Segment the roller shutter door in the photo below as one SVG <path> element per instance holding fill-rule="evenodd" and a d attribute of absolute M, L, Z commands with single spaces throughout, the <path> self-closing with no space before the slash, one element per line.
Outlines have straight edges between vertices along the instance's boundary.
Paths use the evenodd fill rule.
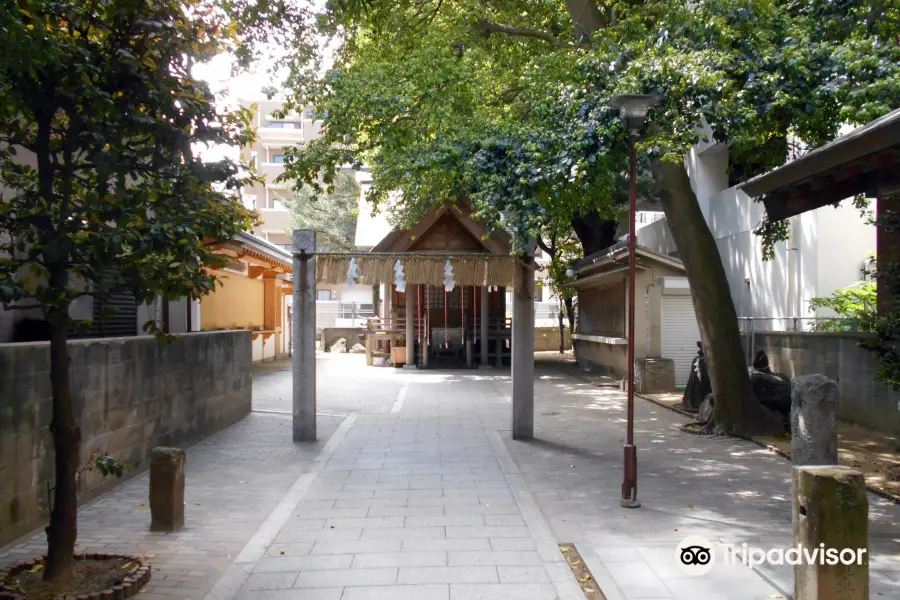
<path fill-rule="evenodd" d="M 697 353 L 696 343 L 701 339 L 690 295 L 663 295 L 661 317 L 661 351 L 663 357 L 674 361 L 676 385 L 685 386 L 689 378 L 691 362 Z"/>

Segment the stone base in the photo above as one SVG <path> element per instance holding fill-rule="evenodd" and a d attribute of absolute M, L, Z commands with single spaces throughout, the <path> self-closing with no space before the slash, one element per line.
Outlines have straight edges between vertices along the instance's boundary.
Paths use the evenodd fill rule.
<path fill-rule="evenodd" d="M 676 383 L 674 361 L 670 359 L 658 358 L 635 359 L 635 392 L 649 394 L 662 393 L 676 392 Z"/>
<path fill-rule="evenodd" d="M 184 527 L 184 492 L 185 480 L 184 475 L 185 453 L 183 449 L 158 447 L 152 450 L 150 466 L 150 492 L 149 496 L 152 521 L 151 526 L 151 531 L 174 531 Z"/>
<path fill-rule="evenodd" d="M 416 365 L 404 364 L 402 367 L 403 370 L 418 370 L 419 367 Z"/>
<path fill-rule="evenodd" d="M 493 370 L 494 368 L 494 366 L 490 365 L 478 365 L 477 369 L 480 370 Z"/>

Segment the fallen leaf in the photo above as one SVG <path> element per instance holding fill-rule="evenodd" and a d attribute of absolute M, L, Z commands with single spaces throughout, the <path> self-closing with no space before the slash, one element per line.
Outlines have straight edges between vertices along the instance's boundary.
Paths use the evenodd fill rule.
<path fill-rule="evenodd" d="M 688 508 L 693 509 L 694 507 L 694 505 L 692 504 L 688 504 Z"/>
<path fill-rule="evenodd" d="M 334 529 L 336 527 L 332 525 L 332 526 L 329 527 L 332 529 Z"/>
<path fill-rule="evenodd" d="M 121 567 L 122 570 L 134 570 L 131 568 L 135 566 L 133 562 L 128 562 Z"/>
<path fill-rule="evenodd" d="M 143 503 L 142 503 L 138 505 L 138 508 L 144 508 L 147 506 Z"/>
<path fill-rule="evenodd" d="M 43 569 L 43 563 L 38 563 L 40 564 L 37 564 L 28 571 L 31 573 L 35 573 Z"/>
<path fill-rule="evenodd" d="M 583 583 L 588 582 L 592 580 L 592 577 L 590 576 L 585 576 L 587 577 L 580 578 L 577 580 L 581 583 Z"/>
<path fill-rule="evenodd" d="M 280 555 L 284 556 L 282 555 L 285 555 L 285 551 L 281 551 L 280 554 Z"/>
<path fill-rule="evenodd" d="M 572 548 L 567 546 L 563 546 L 560 548 L 562 552 L 568 552 L 572 550 Z"/>

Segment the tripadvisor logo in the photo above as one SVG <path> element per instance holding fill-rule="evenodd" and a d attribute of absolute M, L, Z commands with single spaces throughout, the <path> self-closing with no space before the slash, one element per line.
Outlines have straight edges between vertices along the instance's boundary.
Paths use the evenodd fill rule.
<path fill-rule="evenodd" d="M 719 552 L 724 564 L 731 565 L 740 563 L 752 568 L 761 565 L 794 565 L 844 566 L 867 564 L 867 548 L 851 549 L 826 548 L 823 543 L 816 547 L 762 548 L 749 546 L 745 543 L 738 546 L 727 544 L 714 544 L 705 538 L 698 536 L 689 536 L 677 545 L 675 554 L 677 563 L 687 575 L 703 575 L 712 570 Z"/>

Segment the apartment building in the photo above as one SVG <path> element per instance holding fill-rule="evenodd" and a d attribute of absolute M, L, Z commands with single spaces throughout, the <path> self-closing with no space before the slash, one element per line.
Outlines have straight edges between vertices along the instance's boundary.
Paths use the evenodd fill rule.
<path fill-rule="evenodd" d="M 242 191 L 242 198 L 245 205 L 258 211 L 262 223 L 252 231 L 255 235 L 279 247 L 290 249 L 291 240 L 288 232 L 291 228 L 291 216 L 284 202 L 291 195 L 290 182 L 278 182 L 277 178 L 284 172 L 285 150 L 290 147 L 303 144 L 319 136 L 321 125 L 310 108 L 299 113 L 291 112 L 281 119 L 272 115 L 282 107 L 282 101 L 275 100 L 240 98 L 240 105 L 254 109 L 254 126 L 257 132 L 255 144 L 241 149 L 242 160 L 256 170 L 265 179 L 264 183 L 245 187 Z"/>

